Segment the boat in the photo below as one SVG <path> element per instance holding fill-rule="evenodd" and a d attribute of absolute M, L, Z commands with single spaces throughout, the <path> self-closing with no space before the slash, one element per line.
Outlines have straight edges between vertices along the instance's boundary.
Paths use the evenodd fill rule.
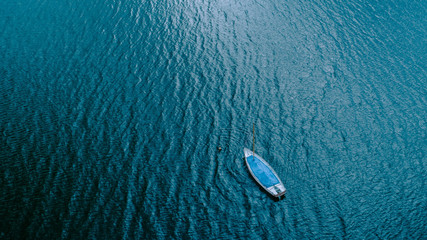
<path fill-rule="evenodd" d="M 266 191 L 273 196 L 279 198 L 285 194 L 286 189 L 277 174 L 271 166 L 261 157 L 255 153 L 255 138 L 254 136 L 253 145 L 253 151 L 249 150 L 248 148 L 244 148 L 245 161 L 250 173 L 257 183 Z"/>

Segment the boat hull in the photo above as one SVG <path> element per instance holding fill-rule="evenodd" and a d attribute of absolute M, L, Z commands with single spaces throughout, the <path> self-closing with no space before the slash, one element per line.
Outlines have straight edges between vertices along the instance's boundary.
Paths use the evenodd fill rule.
<path fill-rule="evenodd" d="M 285 195 L 286 189 L 277 174 L 271 166 L 261 157 L 257 154 L 246 148 L 244 148 L 245 161 L 248 168 L 252 176 L 261 187 L 271 195 L 275 197 L 279 197 Z"/>

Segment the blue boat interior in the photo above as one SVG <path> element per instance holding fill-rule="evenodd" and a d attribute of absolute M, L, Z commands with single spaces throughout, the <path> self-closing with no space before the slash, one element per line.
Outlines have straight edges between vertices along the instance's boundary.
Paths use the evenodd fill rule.
<path fill-rule="evenodd" d="M 277 184 L 280 183 L 278 179 L 272 171 L 266 164 L 256 157 L 252 156 L 247 157 L 247 161 L 253 173 L 258 179 L 262 185 L 266 186 L 267 188 Z"/>

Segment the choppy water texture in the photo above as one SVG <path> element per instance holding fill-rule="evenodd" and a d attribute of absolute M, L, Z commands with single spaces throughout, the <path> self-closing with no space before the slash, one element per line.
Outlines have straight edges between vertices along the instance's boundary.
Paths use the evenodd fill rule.
<path fill-rule="evenodd" d="M 1 0 L 0 8 L 0 238 L 5 239 L 181 239 L 331 239 L 425 239 L 427 230 L 426 147 L 427 92 L 426 1 L 347 1 L 209 1 L 79 0 L 67 1 L 27 0 Z M 256 151 L 275 168 L 288 190 L 285 200 L 274 201 L 251 180 L 243 160 L 243 147 L 252 147 L 252 122 L 256 128 Z"/>

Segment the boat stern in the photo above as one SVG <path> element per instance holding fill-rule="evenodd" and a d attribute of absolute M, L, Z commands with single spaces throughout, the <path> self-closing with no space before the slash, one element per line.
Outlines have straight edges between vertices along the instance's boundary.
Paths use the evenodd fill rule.
<path fill-rule="evenodd" d="M 279 183 L 275 185 L 270 187 L 267 189 L 273 196 L 278 197 L 279 197 L 285 194 L 286 190 L 286 189 L 282 183 Z"/>

